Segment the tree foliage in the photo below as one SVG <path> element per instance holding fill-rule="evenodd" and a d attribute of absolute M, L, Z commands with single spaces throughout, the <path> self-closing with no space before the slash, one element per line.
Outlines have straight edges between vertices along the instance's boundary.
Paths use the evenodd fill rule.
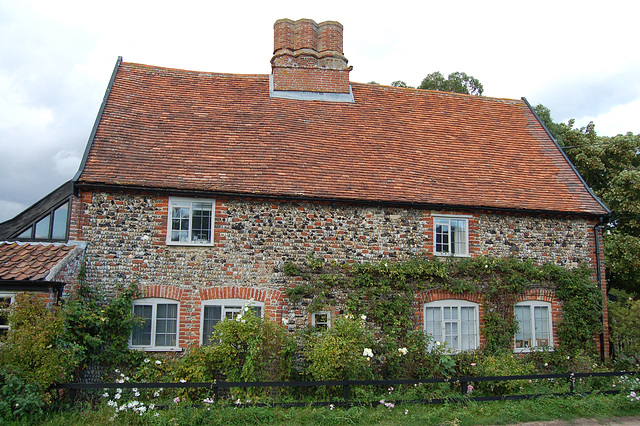
<path fill-rule="evenodd" d="M 414 87 L 407 85 L 404 81 L 400 80 L 397 80 L 393 82 L 392 81 L 391 86 L 395 87 L 408 88 L 414 88 Z"/>
<path fill-rule="evenodd" d="M 447 79 L 439 72 L 435 72 L 426 76 L 418 87 L 420 89 L 425 89 L 474 95 L 481 96 L 484 90 L 483 87 L 479 80 L 462 72 L 454 72 L 448 75 Z"/>
<path fill-rule="evenodd" d="M 534 109 L 542 121 L 559 143 L 593 192 L 607 205 L 612 212 L 605 236 L 605 250 L 608 286 L 628 291 L 636 295 L 640 294 L 640 136 L 630 133 L 609 137 L 597 136 L 593 122 L 582 128 L 576 128 L 574 120 L 569 120 L 567 124 L 553 122 L 548 108 L 538 104 Z"/>

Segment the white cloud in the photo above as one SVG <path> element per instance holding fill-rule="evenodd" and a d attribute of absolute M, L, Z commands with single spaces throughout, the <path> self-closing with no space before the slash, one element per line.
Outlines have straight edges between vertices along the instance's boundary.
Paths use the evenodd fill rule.
<path fill-rule="evenodd" d="M 20 203 L 10 200 L 0 199 L 0 218 L 4 218 L 3 221 L 10 219 L 14 217 L 29 206 L 26 204 Z"/>
<path fill-rule="evenodd" d="M 68 177 L 74 174 L 78 169 L 81 159 L 76 152 L 64 150 L 59 152 L 54 155 L 52 159 L 55 169 L 57 173 L 64 177 Z"/>
<path fill-rule="evenodd" d="M 640 134 L 640 98 L 627 104 L 616 106 L 608 112 L 595 116 L 588 116 L 576 118 L 576 127 L 585 127 L 589 122 L 593 121 L 595 125 L 596 134 L 603 136 L 614 136 L 618 134 L 625 134 L 629 132 L 636 134 Z"/>

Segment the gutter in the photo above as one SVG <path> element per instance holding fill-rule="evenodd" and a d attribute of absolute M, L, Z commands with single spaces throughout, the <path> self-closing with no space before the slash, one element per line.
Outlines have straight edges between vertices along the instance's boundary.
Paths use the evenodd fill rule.
<path fill-rule="evenodd" d="M 211 198 L 224 197 L 243 198 L 263 200 L 280 200 L 292 202 L 315 202 L 338 203 L 357 205 L 382 206 L 405 208 L 436 209 L 447 209 L 459 211 L 479 211 L 560 216 L 569 216 L 599 218 L 603 217 L 601 213 L 592 213 L 581 211 L 572 212 L 568 211 L 544 210 L 525 209 L 485 206 L 461 205 L 430 203 L 377 200 L 366 200 L 358 199 L 300 196 L 296 196 L 280 194 L 258 194 L 220 191 L 213 191 L 159 187 L 148 187 L 137 185 L 125 185 L 81 182 L 76 184 L 77 188 L 90 189 L 117 192 L 124 192 L 128 191 L 160 194 L 170 196 L 179 196 L 197 198 Z"/>
<path fill-rule="evenodd" d="M 85 150 L 81 163 L 77 172 L 71 180 L 74 187 L 73 191 L 75 194 L 75 185 L 85 168 L 89 153 L 92 147 L 95 136 L 97 132 L 97 129 L 101 121 L 106 105 L 108 99 L 114 83 L 117 73 L 122 62 L 122 56 L 118 56 L 115 66 L 110 79 L 93 127 L 89 138 Z"/>

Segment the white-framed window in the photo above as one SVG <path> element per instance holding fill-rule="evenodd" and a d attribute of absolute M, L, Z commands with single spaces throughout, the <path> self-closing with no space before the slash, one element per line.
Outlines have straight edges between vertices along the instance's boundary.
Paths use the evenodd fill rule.
<path fill-rule="evenodd" d="M 0 293 L 0 338 L 5 337 L 10 329 L 10 325 L 8 320 L 10 307 L 14 300 L 15 295 L 10 293 Z"/>
<path fill-rule="evenodd" d="M 214 200 L 200 199 L 192 199 L 169 197 L 169 204 L 167 239 L 167 244 L 174 245 L 212 245 L 214 233 L 214 214 L 215 204 Z"/>
<path fill-rule="evenodd" d="M 314 312 L 312 315 L 312 326 L 322 329 L 326 329 L 331 327 L 331 316 L 330 312 L 326 311 L 319 312 Z"/>
<path fill-rule="evenodd" d="M 439 343 L 446 343 L 448 348 L 456 352 L 468 350 L 476 350 L 479 346 L 479 307 L 477 303 L 461 300 L 455 300 L 451 299 L 431 302 L 424 304 L 424 328 L 426 333 L 432 336 L 431 348 L 435 347 Z"/>
<path fill-rule="evenodd" d="M 515 318 L 518 324 L 519 330 L 515 335 L 514 342 L 514 348 L 516 352 L 526 352 L 536 348 L 553 347 L 552 318 L 552 310 L 551 303 L 539 301 L 525 301 L 517 303 L 514 307 Z"/>
<path fill-rule="evenodd" d="M 264 311 L 264 302 L 257 302 L 252 300 L 238 299 L 216 299 L 212 300 L 203 301 L 202 305 L 201 326 L 201 345 L 207 345 L 212 343 L 212 335 L 215 325 L 224 319 L 236 319 L 245 307 L 251 310 L 258 317 L 263 317 Z"/>
<path fill-rule="evenodd" d="M 136 326 L 131 333 L 129 344 L 132 349 L 138 349 L 156 351 L 168 351 L 179 350 L 178 343 L 179 303 L 173 299 L 153 298 L 138 299 L 133 301 L 133 311 L 135 315 L 144 319 L 144 322 Z"/>
<path fill-rule="evenodd" d="M 434 221 L 434 253 L 437 255 L 460 256 L 464 257 L 469 255 L 469 247 L 468 216 L 449 216 L 433 215 Z"/>

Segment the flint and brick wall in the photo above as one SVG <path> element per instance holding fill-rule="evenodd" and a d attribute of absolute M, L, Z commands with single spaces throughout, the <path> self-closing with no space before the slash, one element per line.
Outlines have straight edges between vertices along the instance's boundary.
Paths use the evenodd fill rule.
<path fill-rule="evenodd" d="M 296 283 L 296 278 L 285 275 L 282 269 L 286 261 L 301 262 L 312 251 L 316 256 L 340 262 L 389 260 L 398 261 L 418 256 L 434 256 L 433 214 L 463 214 L 469 216 L 470 256 L 485 255 L 499 257 L 510 256 L 572 267 L 586 261 L 594 268 L 593 223 L 586 219 L 465 212 L 442 211 L 305 202 L 296 203 L 278 200 L 257 200 L 220 198 L 215 200 L 214 246 L 201 247 L 166 245 L 169 197 L 147 194 L 106 193 L 81 193 L 73 204 L 71 240 L 86 241 L 86 281 L 110 292 L 116 283 L 137 282 L 148 297 L 166 294 L 180 301 L 180 347 L 199 342 L 200 301 L 221 298 L 252 298 L 265 303 L 265 313 L 275 321 L 287 323 L 293 328 L 311 323 L 310 315 L 300 303 L 288 303 L 284 289 Z M 448 297 L 433 293 L 428 301 Z M 554 301 L 554 320 L 560 305 Z M 416 308 L 416 315 L 421 315 L 421 308 Z"/>

